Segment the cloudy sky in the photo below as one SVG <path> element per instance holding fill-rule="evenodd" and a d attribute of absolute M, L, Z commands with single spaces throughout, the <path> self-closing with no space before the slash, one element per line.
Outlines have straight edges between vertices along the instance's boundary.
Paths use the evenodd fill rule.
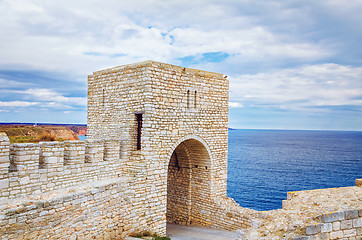
<path fill-rule="evenodd" d="M 86 123 L 87 76 L 94 71 L 115 66 L 147 60 L 154 60 L 194 68 L 223 73 L 230 79 L 230 102 L 229 127 L 237 128 L 362 130 L 362 0 L 263 0 L 226 0 L 222 1 L 204 0 L 183 1 L 177 0 L 123 0 L 70 0 L 0 0 L 0 122 Z"/>

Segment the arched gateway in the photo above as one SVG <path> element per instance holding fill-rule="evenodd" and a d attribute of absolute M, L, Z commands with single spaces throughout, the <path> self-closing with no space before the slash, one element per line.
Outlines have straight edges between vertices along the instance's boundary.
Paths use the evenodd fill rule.
<path fill-rule="evenodd" d="M 196 221 L 199 221 L 198 214 L 203 208 L 203 199 L 209 199 L 211 194 L 211 178 L 211 161 L 209 152 L 203 143 L 195 139 L 188 139 L 179 144 L 172 153 L 168 167 L 167 178 L 167 222 L 185 225 L 189 225 Z"/>
<path fill-rule="evenodd" d="M 129 231 L 151 231 L 162 235 L 166 233 L 166 222 L 208 226 L 215 225 L 213 211 L 224 211 L 217 208 L 214 203 L 216 198 L 222 199 L 226 197 L 228 127 L 228 81 L 222 74 L 192 69 L 151 61 L 112 68 L 95 72 L 88 77 L 88 138 L 121 140 L 121 148 L 120 159 L 122 170 L 119 175 L 128 177 L 128 193 L 129 225 L 136 226 Z"/>

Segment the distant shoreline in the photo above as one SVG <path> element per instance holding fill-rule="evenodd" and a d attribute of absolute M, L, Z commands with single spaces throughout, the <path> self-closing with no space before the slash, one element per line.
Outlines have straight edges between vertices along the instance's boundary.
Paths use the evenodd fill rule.
<path fill-rule="evenodd" d="M 339 132 L 362 132 L 362 130 L 346 130 L 326 129 L 262 129 L 264 128 L 257 129 L 237 128 L 233 128 L 229 127 L 228 130 L 251 130 L 256 131 L 260 130 L 265 131 L 320 131 Z M 70 126 L 87 127 L 87 124 L 69 123 L 40 123 L 14 122 L 0 122 L 0 125 L 27 125 L 50 126 Z"/>
<path fill-rule="evenodd" d="M 45 126 L 43 125 L 54 126 L 87 126 L 87 124 L 71 124 L 55 123 L 40 123 L 36 122 L 32 123 L 14 122 L 0 122 L 0 125 L 40 125 Z"/>

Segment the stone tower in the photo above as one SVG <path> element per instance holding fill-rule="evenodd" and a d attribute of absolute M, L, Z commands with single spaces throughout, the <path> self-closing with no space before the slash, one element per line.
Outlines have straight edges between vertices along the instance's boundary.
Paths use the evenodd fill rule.
<path fill-rule="evenodd" d="M 139 63 L 116 67 L 95 72 L 88 77 L 88 139 L 100 139 L 121 141 L 120 161 L 124 164 L 124 172 L 120 173 L 130 177 L 129 186 L 130 199 L 133 215 L 131 220 L 149 226 L 149 230 L 164 234 L 166 221 L 181 224 L 210 225 L 210 210 L 215 198 L 226 198 L 228 127 L 228 80 L 222 74 L 186 68 L 153 61 L 146 61 Z"/>

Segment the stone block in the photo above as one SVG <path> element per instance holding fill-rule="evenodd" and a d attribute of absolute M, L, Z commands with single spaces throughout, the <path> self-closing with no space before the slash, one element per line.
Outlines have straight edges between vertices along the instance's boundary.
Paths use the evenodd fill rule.
<path fill-rule="evenodd" d="M 3 154 L 5 155 L 0 154 L 0 163 L 10 163 L 10 158 L 9 154 Z"/>
<path fill-rule="evenodd" d="M 307 236 L 308 235 L 312 235 L 317 234 L 321 232 L 321 228 L 322 224 L 314 224 L 306 226 L 305 231 Z"/>
<path fill-rule="evenodd" d="M 0 180 L 0 189 L 5 189 L 9 187 L 9 179 L 4 179 Z"/>
<path fill-rule="evenodd" d="M 334 231 L 330 233 L 330 239 L 339 239 L 343 238 L 343 231 L 339 230 L 341 231 Z"/>
<path fill-rule="evenodd" d="M 352 222 L 353 228 L 361 228 L 362 226 L 362 218 L 357 218 L 359 219 L 353 219 L 352 221 L 353 223 Z"/>
<path fill-rule="evenodd" d="M 345 211 L 345 218 L 346 220 L 350 219 L 354 219 L 358 218 L 358 210 L 349 210 Z"/>
<path fill-rule="evenodd" d="M 344 238 L 348 237 L 352 237 L 356 236 L 356 229 L 349 229 L 347 230 L 343 230 L 343 237 L 346 237 Z"/>
<path fill-rule="evenodd" d="M 293 240 L 310 240 L 312 239 L 308 236 L 301 236 L 297 237 L 292 239 Z M 248 239 L 246 238 L 245 238 L 246 240 Z"/>
<path fill-rule="evenodd" d="M 25 185 L 29 183 L 30 181 L 29 176 L 25 177 L 20 178 L 20 182 L 19 180 L 20 184 L 21 185 Z"/>
<path fill-rule="evenodd" d="M 335 212 L 333 213 L 323 214 L 322 217 L 322 222 L 327 223 L 334 222 L 340 220 L 344 220 L 344 212 Z"/>
<path fill-rule="evenodd" d="M 341 229 L 341 222 L 337 221 L 335 222 L 333 222 L 332 225 L 333 231 L 336 231 Z"/>
<path fill-rule="evenodd" d="M 331 232 L 332 230 L 332 223 L 325 223 L 321 225 L 321 232 L 324 233 Z"/>
<path fill-rule="evenodd" d="M 328 237 L 330 236 L 329 233 L 318 233 L 320 234 L 314 235 L 314 237 L 309 240 L 327 240 L 331 239 Z"/>
<path fill-rule="evenodd" d="M 0 163 L 0 170 L 3 169 L 5 169 L 7 172 L 10 165 L 10 161 L 6 163 Z"/>
<path fill-rule="evenodd" d="M 345 220 L 341 221 L 341 228 L 342 230 L 347 229 L 353 228 L 352 227 L 352 222 L 353 224 L 352 220 Z"/>

